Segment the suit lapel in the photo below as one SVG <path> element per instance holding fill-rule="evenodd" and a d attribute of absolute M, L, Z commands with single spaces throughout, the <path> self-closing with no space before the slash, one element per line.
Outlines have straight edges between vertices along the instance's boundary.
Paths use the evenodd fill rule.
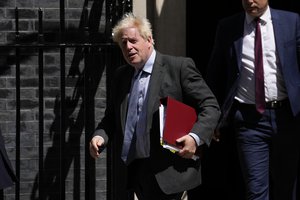
<path fill-rule="evenodd" d="M 146 128 L 147 132 L 150 128 L 152 123 L 152 116 L 153 114 L 157 109 L 159 105 L 159 97 L 160 99 L 159 93 L 161 85 L 161 84 L 165 70 L 165 68 L 162 62 L 162 57 L 160 53 L 158 52 L 157 52 L 150 80 L 147 94 L 148 98 L 147 112 L 147 126 Z"/>
<path fill-rule="evenodd" d="M 242 51 L 243 39 L 244 25 L 245 13 L 238 18 L 238 21 L 235 27 L 236 27 L 236 35 L 234 35 L 234 43 L 235 51 L 237 62 L 237 64 L 240 71 L 241 67 L 241 61 Z M 235 39 L 236 38 L 238 39 Z"/>
<path fill-rule="evenodd" d="M 286 24 L 283 24 L 279 17 L 277 13 L 271 9 L 271 14 L 273 26 L 274 33 L 275 39 L 275 44 L 277 52 L 278 52 L 279 60 L 281 63 L 280 67 L 281 66 L 283 66 L 285 55 L 284 57 L 284 53 L 285 49 L 284 46 L 285 38 L 284 40 L 285 33 L 284 33 L 287 29 L 285 28 Z"/>

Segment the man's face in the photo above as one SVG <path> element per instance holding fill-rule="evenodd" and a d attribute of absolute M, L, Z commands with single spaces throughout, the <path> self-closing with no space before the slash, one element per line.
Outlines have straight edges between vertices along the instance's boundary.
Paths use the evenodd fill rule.
<path fill-rule="evenodd" d="M 121 39 L 119 45 L 122 51 L 124 57 L 128 64 L 132 65 L 133 66 L 137 69 L 141 69 L 144 65 L 150 56 L 152 51 L 152 38 L 150 37 L 146 39 L 143 38 L 139 33 L 137 29 L 138 28 L 131 27 L 133 28 L 127 28 L 122 31 Z"/>
<path fill-rule="evenodd" d="M 268 0 L 242 0 L 242 4 L 245 11 L 250 15 L 254 17 L 258 17 L 262 15 L 267 8 L 268 4 Z"/>

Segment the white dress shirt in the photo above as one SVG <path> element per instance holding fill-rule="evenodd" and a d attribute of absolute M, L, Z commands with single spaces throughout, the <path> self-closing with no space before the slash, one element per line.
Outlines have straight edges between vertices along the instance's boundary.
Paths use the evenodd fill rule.
<path fill-rule="evenodd" d="M 269 6 L 266 11 L 260 18 L 260 24 L 262 37 L 263 59 L 264 74 L 265 98 L 266 102 L 277 100 L 284 100 L 287 96 L 286 90 L 280 67 L 280 63 L 277 54 L 274 34 L 272 20 L 270 11 Z M 255 91 L 254 68 L 254 49 L 255 29 L 255 25 L 254 18 L 246 13 L 246 16 L 244 24 L 244 30 L 243 41 L 242 56 L 240 74 L 241 75 L 236 97 L 235 98 L 240 102 L 250 104 L 255 104 Z"/>

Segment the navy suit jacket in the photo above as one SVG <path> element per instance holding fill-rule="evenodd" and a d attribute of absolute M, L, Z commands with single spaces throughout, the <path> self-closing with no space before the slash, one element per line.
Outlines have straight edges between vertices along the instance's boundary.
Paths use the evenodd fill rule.
<path fill-rule="evenodd" d="M 147 117 L 145 140 L 149 141 L 150 151 L 150 167 L 161 189 L 167 194 L 180 192 L 186 190 L 196 187 L 201 183 L 201 169 L 200 160 L 184 159 L 177 155 L 163 148 L 160 144 L 160 134 L 158 112 L 161 98 L 168 96 L 183 102 L 195 108 L 198 112 L 198 119 L 190 132 L 197 134 L 200 139 L 209 145 L 212 138 L 212 135 L 220 116 L 220 110 L 216 98 L 208 87 L 191 58 L 167 56 L 157 52 L 148 88 Z M 108 138 L 114 140 L 117 149 L 116 153 L 120 159 L 125 127 L 126 114 L 131 81 L 134 71 L 132 66 L 126 65 L 118 68 L 115 74 L 110 92 L 111 96 L 108 100 L 105 115 L 101 122 L 99 123 L 94 135 L 101 135 L 107 144 Z"/>
<path fill-rule="evenodd" d="M 241 12 L 233 16 L 224 19 L 219 22 L 217 29 L 214 47 L 207 71 L 207 82 L 210 87 L 216 96 L 221 107 L 223 116 L 221 121 L 225 122 L 233 102 L 240 76 L 242 47 L 245 13 Z M 286 11 L 270 9 L 274 31 L 276 47 L 281 68 L 280 69 L 283 75 L 292 111 L 295 116 L 300 116 L 300 68 L 299 64 L 300 54 L 300 19 L 298 14 Z"/>

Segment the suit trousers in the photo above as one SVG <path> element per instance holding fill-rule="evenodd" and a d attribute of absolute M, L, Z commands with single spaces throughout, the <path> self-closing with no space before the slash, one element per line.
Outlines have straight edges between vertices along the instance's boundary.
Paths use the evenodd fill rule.
<path fill-rule="evenodd" d="M 165 194 L 160 188 L 155 178 L 155 176 L 151 169 L 150 165 L 149 160 L 148 158 L 145 158 L 141 159 L 137 159 L 132 162 L 128 167 L 128 182 L 129 190 L 130 190 L 135 193 L 138 199 L 139 200 L 181 200 L 181 198 L 183 194 L 183 192 L 178 193 L 174 194 Z"/>
<path fill-rule="evenodd" d="M 296 117 L 293 116 L 289 103 L 285 103 L 281 107 L 275 108 L 267 108 L 263 114 L 259 114 L 256 110 L 254 105 L 238 103 L 235 103 L 234 126 L 236 129 L 237 149 L 239 154 L 239 158 L 243 175 L 246 185 L 247 200 L 292 200 L 299 199 L 300 197 L 296 197 L 297 180 L 299 169 L 300 143 L 300 116 Z"/>

